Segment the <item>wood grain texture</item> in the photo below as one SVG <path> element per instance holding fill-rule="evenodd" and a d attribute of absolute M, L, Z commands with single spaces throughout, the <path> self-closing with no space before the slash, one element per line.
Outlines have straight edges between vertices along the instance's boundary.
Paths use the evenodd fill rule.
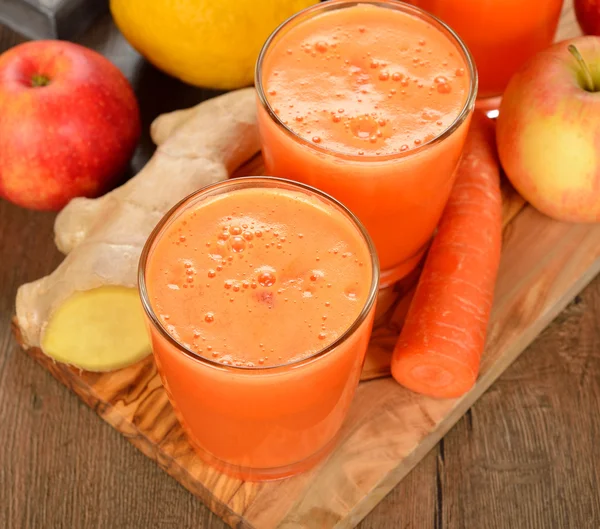
<path fill-rule="evenodd" d="M 600 528 L 599 469 L 600 423 L 597 419 L 600 404 L 600 278 L 596 279 L 506 372 L 449 433 L 395 489 L 360 523 L 360 529 L 425 528 Z M 118 432 L 97 420 L 96 414 L 19 351 L 9 332 L 16 286 L 50 272 L 61 259 L 51 241 L 53 215 L 23 211 L 0 200 L 0 425 L 0 528 L 26 528 L 201 528 L 224 529 L 223 523 L 154 464 L 124 441 Z M 194 104 L 210 93 L 188 88 L 147 66 L 124 42 L 106 18 L 86 35 L 83 42 L 110 56 L 130 77 L 139 95 L 146 125 L 160 112 Z M 132 171 L 137 171 L 153 148 L 146 137 L 134 160 Z M 21 41 L 12 32 L 0 29 L 0 51 Z M 567 6 L 567 20 L 574 27 L 571 9 Z"/>

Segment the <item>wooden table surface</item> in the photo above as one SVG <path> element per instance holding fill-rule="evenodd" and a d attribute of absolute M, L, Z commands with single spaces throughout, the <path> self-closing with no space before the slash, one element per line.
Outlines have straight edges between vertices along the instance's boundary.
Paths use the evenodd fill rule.
<path fill-rule="evenodd" d="M 361 529 L 431 528 L 504 529 L 554 528 L 595 529 L 600 528 L 600 277 L 595 279 L 517 360 L 443 440 L 360 525 Z M 9 330 L 17 287 L 48 273 L 62 260 L 52 241 L 53 214 L 27 211 L 0 200 L 0 528 L 67 528 L 71 529 L 204 528 L 221 529 L 226 526 L 194 497 L 138 451 L 17 347 Z M 153 150 L 146 129 L 158 113 L 195 104 L 213 93 L 187 87 L 160 73 L 139 58 L 118 33 L 108 16 L 94 25 L 80 41 L 106 54 L 127 74 L 138 92 L 146 133 L 132 163 L 131 172 L 138 171 Z M 24 40 L 0 25 L 0 53 Z M 566 36 L 573 33 L 572 7 L 565 8 L 562 30 Z"/>

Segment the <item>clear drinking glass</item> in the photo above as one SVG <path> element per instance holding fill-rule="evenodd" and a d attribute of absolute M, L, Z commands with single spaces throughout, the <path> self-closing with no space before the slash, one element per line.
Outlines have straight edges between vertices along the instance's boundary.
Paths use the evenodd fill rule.
<path fill-rule="evenodd" d="M 308 469 L 328 454 L 347 413 L 358 383 L 371 331 L 378 289 L 379 273 L 377 256 L 369 235 L 355 216 L 341 204 L 316 189 L 277 178 L 252 177 L 234 179 L 211 185 L 186 198 L 168 212 L 151 234 L 142 252 L 139 270 L 139 287 L 157 367 L 172 405 L 193 446 L 206 462 L 231 475 L 250 480 L 262 480 L 286 477 Z M 245 188 L 272 188 L 289 190 L 316 198 L 325 204 L 329 213 L 351 223 L 370 256 L 371 277 L 366 301 L 355 321 L 330 345 L 306 358 L 272 366 L 241 367 L 219 363 L 201 355 L 175 340 L 161 322 L 149 297 L 147 268 L 153 257 L 153 250 L 173 221 L 190 209 L 199 210 L 207 199 Z M 232 332 L 245 332 L 244 326 L 232 323 Z M 277 327 L 273 327 L 272 333 L 280 332 Z"/>
<path fill-rule="evenodd" d="M 365 0 L 360 2 L 352 1 L 329 1 L 304 10 L 289 19 L 276 29 L 264 45 L 257 62 L 255 80 L 258 98 L 258 122 L 267 174 L 299 181 L 322 190 L 336 198 L 353 211 L 365 226 L 373 239 L 379 257 L 381 269 L 381 288 L 389 286 L 412 271 L 418 264 L 429 244 L 449 196 L 456 168 L 462 152 L 477 93 L 477 73 L 469 51 L 453 30 L 433 16 L 419 9 L 400 2 Z M 290 30 L 327 11 L 343 10 L 358 4 L 371 4 L 421 19 L 447 37 L 450 49 L 461 55 L 467 67 L 465 73 L 469 80 L 469 89 L 464 105 L 452 123 L 438 135 L 416 148 L 396 154 L 380 156 L 365 156 L 342 154 L 325 148 L 298 135 L 281 120 L 269 102 L 263 82 L 263 69 L 274 44 L 284 39 Z M 333 98 L 335 94 L 323 93 L 322 98 Z"/>

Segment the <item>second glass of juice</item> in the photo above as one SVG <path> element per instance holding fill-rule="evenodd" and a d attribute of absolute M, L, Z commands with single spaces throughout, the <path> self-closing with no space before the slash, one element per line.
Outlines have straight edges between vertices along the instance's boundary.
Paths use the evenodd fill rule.
<path fill-rule="evenodd" d="M 529 59 L 552 43 L 559 21 L 563 0 L 524 1 L 518 0 L 408 0 L 409 2 L 430 12 L 451 26 L 465 41 L 474 57 L 479 73 L 479 96 L 478 105 L 485 109 L 497 108 L 499 100 L 513 74 Z"/>
<path fill-rule="evenodd" d="M 265 43 L 257 63 L 258 122 L 267 173 L 306 183 L 329 193 L 350 208 L 364 224 L 374 241 L 380 260 L 382 286 L 389 286 L 415 268 L 429 244 L 448 198 L 463 148 L 477 92 L 477 77 L 473 61 L 460 39 L 449 27 L 420 9 L 398 2 L 333 0 L 304 10 L 280 26 Z"/>
<path fill-rule="evenodd" d="M 145 246 L 140 263 L 139 284 L 156 363 L 170 401 L 193 446 L 206 462 L 238 478 L 254 480 L 275 479 L 295 474 L 313 466 L 330 451 L 350 405 L 359 380 L 372 325 L 378 288 L 378 262 L 370 237 L 357 219 L 346 208 L 321 192 L 296 183 L 272 178 L 239 178 L 210 186 L 192 195 L 173 208 L 157 226 Z"/>

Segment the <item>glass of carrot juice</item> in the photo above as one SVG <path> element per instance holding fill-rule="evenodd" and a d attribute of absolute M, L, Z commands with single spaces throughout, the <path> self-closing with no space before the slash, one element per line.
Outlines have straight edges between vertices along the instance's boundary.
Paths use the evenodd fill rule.
<path fill-rule="evenodd" d="M 267 173 L 309 184 L 331 194 L 354 212 L 366 227 L 374 241 L 380 259 L 382 287 L 392 284 L 415 268 L 428 246 L 448 198 L 464 143 L 477 92 L 477 77 L 475 67 L 467 48 L 450 28 L 421 9 L 398 2 L 368 0 L 360 1 L 331 0 L 300 12 L 281 25 L 266 42 L 257 61 L 255 81 L 258 99 L 258 122 Z"/>
<path fill-rule="evenodd" d="M 280 179 L 258 177 L 233 179 L 206 187 L 177 204 L 154 229 L 142 253 L 139 271 L 139 286 L 156 363 L 173 408 L 197 452 L 208 463 L 229 474 L 243 479 L 262 480 L 286 477 L 310 468 L 330 451 L 346 415 L 358 383 L 372 326 L 379 276 L 377 255 L 368 234 L 354 215 L 337 201 L 310 187 Z"/>
<path fill-rule="evenodd" d="M 479 73 L 479 95 L 478 106 L 485 108 L 497 108 L 499 100 L 511 77 L 526 61 L 552 43 L 559 21 L 563 0 L 526 1 L 518 0 L 408 0 L 409 2 L 430 12 L 451 26 L 463 38 L 474 57 Z"/>

